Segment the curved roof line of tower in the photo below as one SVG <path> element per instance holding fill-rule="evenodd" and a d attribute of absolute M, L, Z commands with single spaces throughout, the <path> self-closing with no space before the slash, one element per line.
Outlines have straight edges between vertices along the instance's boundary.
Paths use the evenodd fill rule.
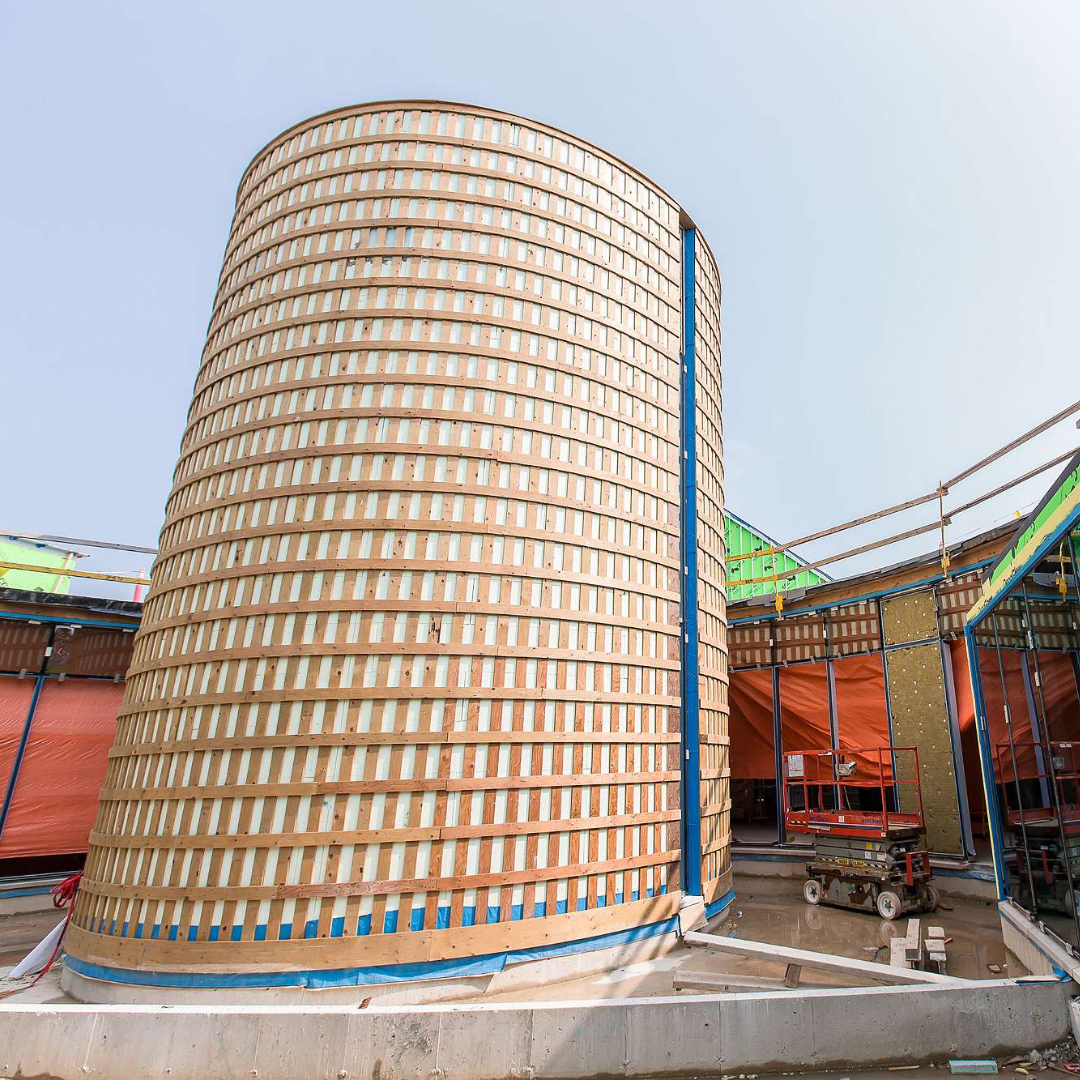
<path fill-rule="evenodd" d="M 448 106 L 455 109 L 470 109 L 516 121 L 523 121 L 580 143 L 617 162 L 620 166 L 654 187 L 678 207 L 684 226 L 696 227 L 693 219 L 679 200 L 653 178 L 609 150 L 589 140 L 536 118 L 474 103 L 434 98 L 398 98 L 355 103 L 327 110 L 292 124 L 266 142 L 252 157 L 242 172 L 237 188 L 236 202 L 238 203 L 240 192 L 253 166 L 273 145 L 311 124 L 342 113 L 388 106 Z M 707 240 L 699 235 L 711 252 Z"/>

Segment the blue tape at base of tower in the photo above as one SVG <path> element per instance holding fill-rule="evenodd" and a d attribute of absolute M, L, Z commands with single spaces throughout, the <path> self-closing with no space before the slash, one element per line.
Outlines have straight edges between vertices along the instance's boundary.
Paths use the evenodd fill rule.
<path fill-rule="evenodd" d="M 97 980 L 134 985 L 179 988 L 254 988 L 280 987 L 317 989 L 405 982 L 412 980 L 456 978 L 499 973 L 512 964 L 556 958 L 627 944 L 674 932 L 678 924 L 677 916 L 658 922 L 571 942 L 461 959 L 339 969 L 234 974 L 142 971 L 102 966 L 67 955 L 65 965 L 80 975 Z M 730 891 L 708 906 L 706 913 L 710 918 L 732 901 L 734 894 Z"/>

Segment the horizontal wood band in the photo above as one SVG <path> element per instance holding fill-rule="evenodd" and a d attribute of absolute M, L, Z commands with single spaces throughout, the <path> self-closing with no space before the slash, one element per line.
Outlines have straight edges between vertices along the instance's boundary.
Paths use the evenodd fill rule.
<path fill-rule="evenodd" d="M 506 605 L 497 603 L 435 600 L 429 601 L 403 600 L 363 600 L 362 611 L 365 615 L 390 612 L 423 615 L 456 614 L 495 615 L 507 616 Z M 265 604 L 230 607 L 227 612 L 217 609 L 158 619 L 139 631 L 138 637 L 180 627 L 197 627 L 230 618 L 245 618 L 270 615 Z M 567 609 L 556 609 L 524 605 L 514 608 L 514 615 L 521 620 L 535 618 L 543 620 L 557 619 L 561 621 L 594 623 L 598 625 L 624 627 L 628 624 L 625 616 L 596 612 L 571 612 Z M 350 613 L 357 611 L 357 600 L 350 599 L 312 601 L 308 600 L 288 601 L 286 615 Z M 675 624 L 644 621 L 634 623 L 634 629 L 677 637 L 679 631 Z"/>
<path fill-rule="evenodd" d="M 489 700 L 557 701 L 587 703 L 619 703 L 619 691 L 590 691 L 553 688 L 422 687 L 402 686 L 353 687 L 345 688 L 318 688 L 246 691 L 217 694 L 198 694 L 149 698 L 135 698 L 135 691 L 129 690 L 125 703 L 118 713 L 120 718 L 153 710 L 188 706 L 242 703 L 289 703 L 297 701 L 366 700 L 450 700 L 454 699 Z M 677 707 L 680 699 L 670 695 L 650 695 L 634 693 L 632 703 L 638 705 Z"/>
<path fill-rule="evenodd" d="M 535 745 L 545 744 L 566 745 L 594 744 L 623 745 L 673 744 L 682 741 L 679 732 L 582 731 L 471 730 L 461 731 L 444 730 L 440 731 L 360 731 L 281 734 L 256 736 L 229 736 L 224 744 L 221 736 L 165 742 L 113 745 L 108 756 L 115 759 L 206 750 L 237 752 L 272 747 L 360 747 L 370 745 L 415 745 L 419 746 L 512 744 Z"/>
<path fill-rule="evenodd" d="M 128 966 L 142 970 L 205 972 L 286 971 L 306 967 L 322 969 L 440 960 L 493 953 L 576 940 L 668 919 L 678 911 L 679 894 L 673 893 L 594 910 L 496 924 L 359 937 L 310 939 L 284 941 L 196 942 L 128 938 L 92 933 L 72 923 L 67 932 L 70 951 L 80 958 L 112 966 Z"/>
<path fill-rule="evenodd" d="M 160 799 L 165 798 L 220 798 L 242 796 L 269 796 L 350 794 L 437 791 L 478 791 L 520 788 L 556 788 L 668 783 L 679 780 L 681 775 L 677 770 L 651 773 L 564 774 L 497 777 L 452 778 L 448 777 L 373 780 L 365 781 L 333 781 L 259 784 L 254 782 L 244 785 L 231 784 L 214 787 L 170 787 L 102 788 L 100 798 L 104 801 Z"/>
<path fill-rule="evenodd" d="M 302 658 L 357 658 L 403 656 L 414 659 L 422 648 L 425 658 L 432 659 L 445 656 L 470 659 L 486 658 L 521 661 L 535 658 L 521 653 L 521 647 L 516 645 L 480 645 L 453 643 L 442 644 L 437 642 L 384 643 L 380 642 L 335 643 L 316 642 L 269 645 L 217 650 L 203 649 L 196 654 L 188 653 L 148 660 L 130 666 L 127 678 L 149 671 L 167 671 L 193 664 L 213 664 L 228 660 L 290 660 Z M 630 666 L 673 672 L 679 669 L 678 662 L 657 656 L 628 653 L 609 653 L 602 651 L 545 649 L 543 663 L 554 661 L 601 664 L 617 667 Z M 288 613 L 288 604 L 283 604 L 281 613 Z M 503 687 L 514 694 L 516 687 Z"/>
<path fill-rule="evenodd" d="M 126 900 L 250 900 L 403 894 L 459 890 L 586 877 L 665 865 L 679 861 L 679 850 L 674 850 L 600 863 L 590 863 L 444 878 L 400 879 L 303 885 L 149 886 L 138 884 L 115 885 L 84 877 L 80 886 L 95 896 L 120 898 Z"/>
<path fill-rule="evenodd" d="M 121 849 L 227 849 L 309 847 L 328 845 L 431 842 L 481 838 L 522 836 L 612 829 L 627 827 L 646 827 L 678 820 L 681 812 L 677 809 L 593 818 L 554 819 L 452 826 L 442 826 L 327 832 L 221 835 L 120 835 L 94 831 L 89 842 L 105 847 Z"/>

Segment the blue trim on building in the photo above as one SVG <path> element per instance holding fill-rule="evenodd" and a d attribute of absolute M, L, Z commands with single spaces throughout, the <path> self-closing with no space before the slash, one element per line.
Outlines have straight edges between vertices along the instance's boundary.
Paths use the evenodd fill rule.
<path fill-rule="evenodd" d="M 85 619 L 80 617 L 62 618 L 39 615 L 30 615 L 10 613 L 0 613 L 0 620 L 36 623 L 47 625 L 76 626 L 84 626 L 108 629 L 118 629 L 134 633 L 140 627 L 127 623 L 119 623 Z M 139 616 L 133 615 L 138 620 Z"/>
<path fill-rule="evenodd" d="M 993 774 L 993 758 L 990 745 L 977 643 L 974 626 L 965 625 L 964 636 L 972 688 L 976 730 L 979 748 L 985 800 L 988 812 L 993 866 L 998 899 L 1004 901 L 1008 893 L 1003 863 L 1004 839 L 1000 820 L 995 778 Z"/>
<path fill-rule="evenodd" d="M 49 895 L 52 891 L 52 886 L 42 886 L 38 887 L 28 888 L 13 890 L 6 890 L 0 891 L 0 900 L 42 895 Z"/>
<path fill-rule="evenodd" d="M 837 607 L 839 602 L 845 605 L 861 601 L 881 598 L 939 582 L 944 580 L 943 575 L 938 574 L 931 577 L 908 583 L 896 588 L 875 591 L 838 601 L 805 607 L 785 606 L 784 617 L 789 618 L 796 615 L 831 609 Z M 774 620 L 778 617 L 775 612 L 762 606 L 762 613 L 728 621 L 730 626 L 760 622 L 766 620 Z M 952 571 L 953 576 L 989 566 L 995 560 L 987 559 L 960 567 Z M 821 588 L 824 586 L 813 586 L 813 588 Z"/>
<path fill-rule="evenodd" d="M 1014 567 L 995 587 L 992 599 L 974 620 L 965 622 L 964 635 L 973 694 L 973 699 L 984 787 L 989 819 L 993 862 L 999 900 L 1009 896 L 1004 863 L 1005 844 L 996 791 L 996 780 L 993 770 L 993 758 L 990 742 L 976 636 L 976 629 L 1011 592 L 1015 585 L 1059 543 L 1062 535 L 1068 533 L 1080 520 L 1080 510 L 1069 515 L 1056 530 L 1020 565 Z M 1032 710 L 1033 717 L 1037 715 L 1037 710 Z"/>
<path fill-rule="evenodd" d="M 681 836 L 683 889 L 689 895 L 702 895 L 702 845 L 701 834 L 699 681 L 697 587 L 696 388 L 695 347 L 696 319 L 695 272 L 696 230 L 687 226 L 682 233 L 682 342 L 680 380 L 680 510 L 681 692 L 682 759 L 681 764 Z"/>
<path fill-rule="evenodd" d="M 984 620 L 1011 591 L 1014 586 L 1058 544 L 1060 544 L 1062 535 L 1069 532 L 1080 520 L 1080 510 L 1066 519 L 1036 550 L 1019 568 L 1015 568 L 1004 578 L 994 586 L 995 595 L 991 601 L 971 625 L 975 627 Z"/>

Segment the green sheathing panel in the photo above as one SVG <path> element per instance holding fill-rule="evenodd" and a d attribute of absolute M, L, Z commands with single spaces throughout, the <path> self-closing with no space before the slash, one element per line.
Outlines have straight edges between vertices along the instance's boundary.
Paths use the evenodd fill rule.
<path fill-rule="evenodd" d="M 67 553 L 48 546 L 41 546 L 9 539 L 0 539 L 0 562 L 9 562 L 55 569 L 64 569 L 67 563 Z M 58 594 L 67 594 L 70 584 L 70 578 L 52 573 L 0 568 L 0 587 Z"/>
<path fill-rule="evenodd" d="M 1076 503 L 1080 480 L 1080 462 L 1067 472 L 1059 481 L 1056 488 L 1052 490 L 1035 516 L 1017 537 L 993 570 L 988 583 L 991 590 L 1012 573 L 1014 568 L 1022 565 L 1025 560 L 1020 556 L 1035 550 L 1039 542 L 1052 532 L 1056 524 L 1065 516 L 1064 511 Z"/>
<path fill-rule="evenodd" d="M 783 552 L 727 563 L 727 597 L 730 602 L 776 592 L 775 583 L 770 581 L 749 585 L 739 585 L 740 579 L 752 579 L 774 574 L 783 575 L 804 565 L 801 559 Z M 746 554 L 776 545 L 774 541 L 734 515 L 725 514 L 726 556 Z M 793 577 L 783 577 L 781 591 L 820 584 L 830 579 L 815 570 L 797 572 Z"/>
<path fill-rule="evenodd" d="M 999 598 L 1010 591 L 1027 570 L 1029 564 L 1045 546 L 1066 530 L 1080 509 L 1080 454 L 1078 454 L 1044 499 L 1037 510 L 1021 528 L 1013 541 L 994 566 L 983 585 L 981 597 L 968 613 L 966 621 L 968 625 L 978 621 Z"/>

